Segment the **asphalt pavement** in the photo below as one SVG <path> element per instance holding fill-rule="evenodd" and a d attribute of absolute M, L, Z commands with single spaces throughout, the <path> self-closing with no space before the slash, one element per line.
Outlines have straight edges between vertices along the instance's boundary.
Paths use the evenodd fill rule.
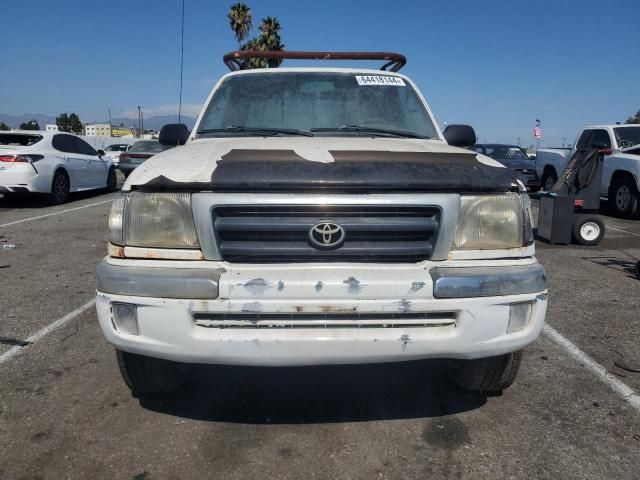
<path fill-rule="evenodd" d="M 640 393 L 640 281 L 633 276 L 632 266 L 640 257 L 640 222 L 603 217 L 608 228 L 605 240 L 597 247 L 537 245 L 537 256 L 546 268 L 549 286 L 548 329 L 526 352 L 517 382 L 502 395 L 492 397 L 461 391 L 444 377 L 442 360 L 395 364 L 294 368 L 198 367 L 196 377 L 183 392 L 165 397 L 133 398 L 119 376 L 112 348 L 103 341 L 92 302 L 95 288 L 95 267 L 106 251 L 106 221 L 112 194 L 74 196 L 69 204 L 52 207 L 37 201 L 0 206 L 0 479 L 239 479 L 504 478 L 534 478 L 565 479 L 640 478 L 640 409 L 625 392 Z M 33 344 L 18 346 L 31 337 Z"/>

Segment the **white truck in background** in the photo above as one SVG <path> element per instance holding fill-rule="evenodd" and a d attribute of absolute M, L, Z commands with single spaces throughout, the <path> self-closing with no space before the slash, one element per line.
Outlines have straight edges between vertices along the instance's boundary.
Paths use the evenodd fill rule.
<path fill-rule="evenodd" d="M 634 218 L 640 211 L 640 125 L 623 125 L 622 124 L 589 126 L 584 128 L 572 149 L 539 149 L 536 158 L 536 173 L 541 180 L 542 190 L 547 191 L 551 189 L 566 166 L 568 161 L 576 150 L 596 145 L 605 151 L 601 188 L 601 195 L 608 200 L 610 208 L 615 215 L 625 218 Z"/>

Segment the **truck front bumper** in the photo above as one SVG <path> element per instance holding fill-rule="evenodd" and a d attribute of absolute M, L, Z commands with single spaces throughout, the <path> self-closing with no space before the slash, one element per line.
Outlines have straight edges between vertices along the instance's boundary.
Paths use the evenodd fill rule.
<path fill-rule="evenodd" d="M 547 296 L 542 267 L 533 259 L 494 261 L 489 268 L 486 261 L 426 262 L 414 265 L 349 264 L 321 265 L 230 265 L 225 263 L 143 260 L 120 260 L 108 258 L 98 268 L 97 312 L 101 328 L 107 340 L 120 350 L 182 362 L 272 366 L 384 362 L 431 358 L 457 358 L 470 359 L 498 355 L 522 349 L 538 338 L 545 318 Z M 122 305 L 129 316 L 135 315 L 135 330 L 127 329 L 118 316 Z M 515 310 L 520 315 L 519 328 L 512 328 Z"/>

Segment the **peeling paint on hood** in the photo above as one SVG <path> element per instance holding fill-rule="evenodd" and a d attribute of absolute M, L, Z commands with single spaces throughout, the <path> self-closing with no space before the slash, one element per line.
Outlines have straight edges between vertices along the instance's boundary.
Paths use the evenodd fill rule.
<path fill-rule="evenodd" d="M 329 137 L 255 137 L 209 138 L 193 140 L 182 146 L 174 148 L 153 156 L 133 171 L 123 187 L 124 191 L 130 190 L 132 186 L 144 185 L 151 180 L 161 176 L 173 182 L 188 183 L 205 183 L 210 181 L 219 161 L 233 150 L 288 150 L 305 160 L 321 163 L 330 163 L 334 161 L 331 151 L 414 152 L 443 153 L 452 153 L 473 155 L 482 164 L 495 167 L 503 167 L 500 163 L 471 151 L 451 146 L 442 141 L 431 140 L 395 138 Z"/>

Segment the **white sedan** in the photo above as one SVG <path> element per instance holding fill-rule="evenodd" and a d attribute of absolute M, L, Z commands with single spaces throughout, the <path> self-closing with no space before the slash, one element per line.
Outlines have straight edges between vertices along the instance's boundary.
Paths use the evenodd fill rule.
<path fill-rule="evenodd" d="M 114 162 L 101 151 L 97 151 L 86 142 L 77 136 L 69 133 L 36 131 L 13 130 L 0 133 L 0 193 L 6 197 L 22 194 L 33 193 L 46 194 L 51 203 L 58 204 L 66 202 L 70 192 L 75 192 L 98 189 L 116 190 L 116 174 Z"/>

